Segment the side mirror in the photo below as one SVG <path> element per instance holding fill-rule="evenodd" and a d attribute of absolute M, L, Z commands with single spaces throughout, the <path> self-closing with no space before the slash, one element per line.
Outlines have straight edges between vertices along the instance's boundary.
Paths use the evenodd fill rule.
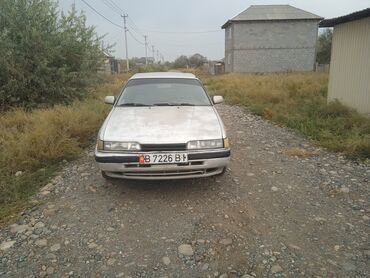
<path fill-rule="evenodd" d="M 212 99 L 214 104 L 218 104 L 223 102 L 224 101 L 223 96 L 213 96 Z"/>
<path fill-rule="evenodd" d="M 113 105 L 115 101 L 115 97 L 113 96 L 106 96 L 104 100 L 104 101 L 106 104 L 110 104 Z"/>

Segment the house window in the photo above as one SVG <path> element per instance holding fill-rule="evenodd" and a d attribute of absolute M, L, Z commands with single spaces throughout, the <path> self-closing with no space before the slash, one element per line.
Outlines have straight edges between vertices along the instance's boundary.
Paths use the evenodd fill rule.
<path fill-rule="evenodd" d="M 230 65 L 231 63 L 231 54 L 230 52 L 227 56 L 227 64 Z"/>
<path fill-rule="evenodd" d="M 230 26 L 228 29 L 228 34 L 230 41 L 232 38 L 232 29 Z"/>

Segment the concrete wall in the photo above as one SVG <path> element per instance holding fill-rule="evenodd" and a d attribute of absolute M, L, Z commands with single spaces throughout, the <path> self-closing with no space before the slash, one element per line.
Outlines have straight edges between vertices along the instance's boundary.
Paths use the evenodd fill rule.
<path fill-rule="evenodd" d="M 337 99 L 344 104 L 357 110 L 362 113 L 370 114 L 370 17 L 337 25 L 334 29 L 332 51 L 329 80 L 328 97 L 329 101 Z"/>
<path fill-rule="evenodd" d="M 231 24 L 229 27 L 225 29 L 225 71 L 228 72 L 232 72 L 233 59 L 233 55 L 232 51 L 233 47 L 233 27 Z"/>
<path fill-rule="evenodd" d="M 231 72 L 273 72 L 296 71 L 312 71 L 314 68 L 316 48 L 318 21 L 314 20 L 302 20 L 298 21 L 270 21 L 234 23 L 225 31 L 226 40 L 225 51 L 225 57 L 226 71 Z M 231 52 L 232 60 L 231 65 L 227 66 L 227 59 Z M 230 39 L 230 33 L 229 28 L 232 30 L 232 38 Z"/>

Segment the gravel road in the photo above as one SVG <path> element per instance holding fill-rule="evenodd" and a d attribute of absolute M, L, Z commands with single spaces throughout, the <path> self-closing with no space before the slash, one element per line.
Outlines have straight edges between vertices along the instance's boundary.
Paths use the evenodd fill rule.
<path fill-rule="evenodd" d="M 35 197 L 36 207 L 23 212 L 17 223 L 0 230 L 0 276 L 11 277 L 188 277 L 370 277 L 369 209 L 370 167 L 347 160 L 339 154 L 332 154 L 318 148 L 308 141 L 290 131 L 267 122 L 236 106 L 219 105 L 218 109 L 226 125 L 232 144 L 232 158 L 228 171 L 222 176 L 198 180 L 155 182 L 119 181 L 107 182 L 101 177 L 94 160 L 91 150 L 78 160 L 65 166 L 62 172 Z M 292 156 L 291 148 L 297 148 L 304 156 Z"/>

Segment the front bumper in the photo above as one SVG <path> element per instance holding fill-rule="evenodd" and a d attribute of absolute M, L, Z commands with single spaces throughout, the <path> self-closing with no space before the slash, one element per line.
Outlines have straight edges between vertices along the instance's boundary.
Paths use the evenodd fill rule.
<path fill-rule="evenodd" d="M 139 165 L 139 153 L 115 153 L 99 152 L 96 150 L 95 155 L 95 159 L 99 165 L 100 169 L 105 172 L 107 176 L 115 178 L 135 179 L 154 180 L 179 179 L 205 177 L 216 175 L 222 173 L 229 160 L 230 154 L 230 149 L 219 149 L 215 150 L 191 151 L 188 152 L 188 163 L 174 164 Z M 156 154 L 161 152 L 152 152 Z"/>

